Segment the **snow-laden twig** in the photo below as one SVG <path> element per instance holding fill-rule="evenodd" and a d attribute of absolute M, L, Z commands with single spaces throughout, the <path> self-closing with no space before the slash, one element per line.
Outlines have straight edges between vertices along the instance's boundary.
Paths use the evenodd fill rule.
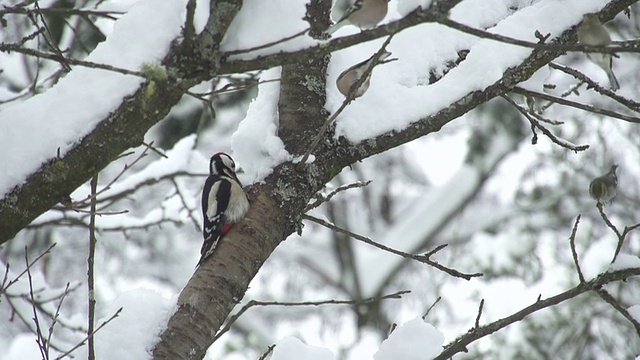
<path fill-rule="evenodd" d="M 423 255 L 410 254 L 385 246 L 366 237 L 352 232 L 318 218 L 308 215 L 303 215 L 302 218 L 311 221 L 335 231 L 343 233 L 350 236 L 355 239 L 393 254 L 409 259 L 415 260 L 419 262 L 424 263 L 433 267 L 452 276 L 468 280 L 475 277 L 483 276 L 483 273 L 478 273 L 466 274 L 442 265 L 437 262 L 430 259 L 431 256 L 447 246 L 446 244 L 440 245 L 435 249 Z"/>

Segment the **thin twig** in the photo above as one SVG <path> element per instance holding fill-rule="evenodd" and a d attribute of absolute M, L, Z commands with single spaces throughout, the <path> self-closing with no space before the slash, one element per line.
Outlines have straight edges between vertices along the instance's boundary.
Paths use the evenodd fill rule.
<path fill-rule="evenodd" d="M 30 299 L 32 304 L 33 318 L 35 325 L 36 341 L 38 345 L 43 360 L 48 360 L 49 357 L 47 341 L 44 337 L 42 331 L 40 327 L 40 323 L 37 311 L 35 305 L 36 300 L 35 299 L 33 288 L 33 283 L 30 268 L 28 253 L 28 248 L 29 247 L 25 246 L 25 259 L 29 288 Z"/>
<path fill-rule="evenodd" d="M 564 65 L 559 64 L 551 62 L 549 65 L 552 68 L 563 72 L 573 77 L 578 80 L 583 82 L 587 84 L 587 89 L 591 88 L 595 91 L 612 99 L 625 106 L 631 110 L 638 112 L 640 111 L 640 103 L 630 99 L 618 95 L 613 91 L 607 88 L 601 86 L 597 83 L 584 74 L 577 70 Z"/>
<path fill-rule="evenodd" d="M 117 310 L 115 314 L 111 316 L 108 320 L 105 321 L 99 326 L 93 332 L 78 343 L 72 348 L 66 352 L 56 358 L 55 360 L 60 360 L 64 358 L 85 344 L 88 339 L 89 336 L 93 337 L 96 333 L 113 320 L 118 317 L 121 312 L 123 309 L 122 307 Z"/>
<path fill-rule="evenodd" d="M 107 70 L 127 75 L 132 75 L 144 78 L 147 78 L 141 71 L 134 71 L 105 64 L 98 63 L 75 59 L 61 56 L 57 54 L 23 47 L 18 44 L 0 43 L 0 52 L 15 52 L 44 59 L 51 60 L 61 63 L 63 62 L 68 64 L 90 68 Z"/>
<path fill-rule="evenodd" d="M 603 204 L 599 201 L 596 206 L 602 218 L 609 228 L 615 233 L 619 239 L 622 235 L 616 227 L 616 226 L 612 224 L 612 223 L 604 212 L 603 208 Z"/>
<path fill-rule="evenodd" d="M 366 181 L 359 181 L 349 184 L 341 186 L 331 192 L 327 195 L 323 195 L 319 193 L 315 194 L 313 198 L 314 202 L 309 204 L 305 207 L 304 212 L 307 212 L 317 207 L 326 202 L 330 201 L 334 196 L 343 191 L 356 188 L 362 188 L 369 185 L 373 180 L 368 180 Z"/>
<path fill-rule="evenodd" d="M 37 257 L 30 263 L 28 263 L 26 268 L 12 280 L 6 283 L 7 276 L 9 268 L 9 264 L 6 265 L 6 270 L 2 285 L 0 288 L 0 295 L 6 293 L 7 289 L 17 282 L 24 274 L 28 272 L 31 266 L 38 262 L 41 258 L 50 253 L 54 246 L 55 247 L 57 243 L 53 243 L 42 253 Z"/>
<path fill-rule="evenodd" d="M 581 283 L 570 289 L 551 297 L 544 299 L 538 298 L 533 304 L 528 306 L 513 314 L 501 319 L 471 330 L 444 347 L 444 350 L 432 360 L 446 360 L 452 358 L 455 354 L 466 351 L 468 345 L 477 340 L 492 334 L 514 323 L 522 320 L 528 316 L 536 312 L 574 298 L 581 294 L 599 289 L 604 285 L 609 283 L 626 279 L 630 277 L 640 275 L 640 268 L 626 268 L 626 269 L 615 271 L 609 271 L 600 274 L 594 279 L 585 283 Z"/>
<path fill-rule="evenodd" d="M 474 329 L 476 329 L 480 327 L 480 326 L 479 322 L 482 314 L 485 301 L 484 299 L 481 299 L 478 310 L 477 316 L 476 316 Z"/>
<path fill-rule="evenodd" d="M 88 360 L 95 360 L 95 354 L 94 339 L 93 335 L 94 331 L 94 324 L 95 308 L 96 302 L 94 288 L 94 269 L 95 249 L 97 240 L 95 235 L 96 199 L 98 176 L 96 173 L 91 181 L 91 212 L 89 226 L 89 244 L 88 267 L 88 326 L 87 330 L 88 344 Z"/>
<path fill-rule="evenodd" d="M 111 186 L 119 180 L 125 173 L 128 170 L 132 167 L 139 161 L 146 156 L 154 141 L 145 146 L 143 150 L 140 155 L 129 164 L 125 164 L 122 170 L 106 185 L 99 191 L 93 195 L 87 197 L 87 198 L 71 203 L 68 207 L 76 210 L 83 207 L 89 206 L 95 198 L 111 188 Z"/>
<path fill-rule="evenodd" d="M 183 206 L 187 211 L 188 216 L 193 224 L 196 231 L 200 231 L 200 225 L 197 220 L 193 215 L 193 210 L 189 207 L 185 198 L 180 190 L 180 187 L 178 183 L 175 178 L 170 179 L 174 185 L 177 194 L 181 201 Z"/>
<path fill-rule="evenodd" d="M 633 123 L 640 123 L 640 118 L 635 117 L 622 114 L 612 111 L 604 109 L 601 109 L 591 105 L 587 105 L 553 96 L 543 93 L 536 92 L 515 86 L 511 91 L 526 96 L 531 96 L 563 105 L 576 108 L 582 110 L 593 113 L 619 119 Z"/>
<path fill-rule="evenodd" d="M 60 310 L 63 302 L 66 296 L 70 291 L 70 284 L 71 283 L 67 282 L 64 292 L 60 298 L 60 300 L 57 307 L 54 315 L 52 318 L 52 322 L 49 328 L 48 333 L 47 342 L 46 340 L 47 348 L 47 353 L 49 352 L 51 337 L 52 337 L 55 325 L 58 323 L 58 319 L 60 314 Z"/>
<path fill-rule="evenodd" d="M 436 14 L 436 22 L 456 30 L 482 38 L 493 40 L 508 44 L 540 50 L 549 51 L 559 51 L 563 52 L 570 51 L 583 52 L 606 53 L 612 54 L 618 52 L 640 52 L 640 48 L 633 46 L 591 46 L 579 44 L 557 44 L 535 43 L 517 39 L 471 27 L 457 22 L 442 14 Z"/>
<path fill-rule="evenodd" d="M 30 321 L 24 318 L 24 317 L 20 312 L 20 307 L 16 307 L 12 300 L 9 296 L 5 295 L 6 297 L 7 303 L 11 309 L 11 317 L 9 321 L 13 321 L 13 316 L 16 315 L 21 322 L 35 335 L 37 333 L 36 329 L 32 328 L 33 321 Z M 62 347 L 54 343 L 49 343 L 50 347 L 59 352 L 63 352 Z"/>
<path fill-rule="evenodd" d="M 7 7 L 1 10 L 0 11 L 0 16 L 7 14 L 19 14 L 23 15 L 34 14 L 41 14 L 54 15 L 69 16 L 73 15 L 80 16 L 90 16 L 103 17 L 112 20 L 118 20 L 114 15 L 123 15 L 125 12 L 111 11 L 106 11 L 83 9 L 69 9 L 61 7 L 57 8 L 46 8 L 28 9 L 21 7 L 14 6 L 12 7 Z"/>
<path fill-rule="evenodd" d="M 587 150 L 589 147 L 589 145 L 575 145 L 565 140 L 561 139 L 557 137 L 549 130 L 545 127 L 531 114 L 523 107 L 519 105 L 512 99 L 506 95 L 502 95 L 500 96 L 510 104 L 518 111 L 529 121 L 534 132 L 534 136 L 532 140 L 532 144 L 536 145 L 537 141 L 537 135 L 535 132 L 535 128 L 540 129 L 551 141 L 560 146 L 576 152 L 581 151 Z"/>
<path fill-rule="evenodd" d="M 259 360 L 265 360 L 267 357 L 273 350 L 276 346 L 277 345 L 273 344 L 269 346 L 268 346 L 267 350 L 257 359 Z"/>
<path fill-rule="evenodd" d="M 359 305 L 376 303 L 386 299 L 400 299 L 404 295 L 410 293 L 409 289 L 382 296 L 378 296 L 357 300 L 359 299 L 351 300 L 337 300 L 333 299 L 317 301 L 291 302 L 265 301 L 261 301 L 251 300 L 246 304 L 235 314 L 231 316 L 223 328 L 215 335 L 213 340 L 214 342 L 218 339 L 225 333 L 230 330 L 231 326 L 236 322 L 239 317 L 252 307 L 257 306 L 308 306 L 331 305 Z"/>
<path fill-rule="evenodd" d="M 611 263 L 615 262 L 620 252 L 625 239 L 628 234 L 636 229 L 640 227 L 640 223 L 639 223 L 629 227 L 625 227 L 622 234 L 619 237 L 615 252 L 613 257 Z"/>
<path fill-rule="evenodd" d="M 577 232 L 578 225 L 581 218 L 581 214 L 580 213 L 577 217 L 575 222 L 569 239 L 570 241 L 570 245 L 575 266 L 579 277 L 580 283 L 584 283 L 585 279 L 582 272 L 579 264 L 578 257 L 575 244 L 575 239 Z"/>
<path fill-rule="evenodd" d="M 235 50 L 229 51 L 224 53 L 224 58 L 223 56 L 222 61 L 226 61 L 228 57 L 234 55 L 243 53 L 247 53 L 258 50 L 264 49 L 290 40 L 303 35 L 309 31 L 309 28 L 308 28 L 289 36 L 287 36 L 271 42 L 251 48 Z"/>
<path fill-rule="evenodd" d="M 633 317 L 624 306 L 623 306 L 609 293 L 603 288 L 601 288 L 596 290 L 596 292 L 602 299 L 613 307 L 617 311 L 633 324 L 637 334 L 640 338 L 640 322 Z"/>
<path fill-rule="evenodd" d="M 438 296 L 438 297 L 435 301 L 426 311 L 422 317 L 423 320 L 427 319 L 426 318 L 434 307 L 442 300 L 441 296 Z"/>
<path fill-rule="evenodd" d="M 302 157 L 300 161 L 296 166 L 296 170 L 302 171 L 308 158 L 315 149 L 330 126 L 341 112 L 355 99 L 355 94 L 357 91 L 367 79 L 373 70 L 379 63 L 379 59 L 386 51 L 386 47 L 390 42 L 394 35 L 392 33 L 385 41 L 380 48 L 374 55 L 368 67 L 352 86 L 351 86 L 347 95 L 338 110 L 327 119 L 320 129 L 318 133 L 305 153 Z"/>
<path fill-rule="evenodd" d="M 309 220 L 335 231 L 343 233 L 350 236 L 355 239 L 393 254 L 409 259 L 415 260 L 429 265 L 452 276 L 469 280 L 474 277 L 479 277 L 484 275 L 481 273 L 466 274 L 444 266 L 428 258 L 436 252 L 423 255 L 414 255 L 391 248 L 376 242 L 368 238 L 344 229 L 318 218 L 306 214 L 301 217 L 304 219 Z M 437 250 L 443 249 L 445 245 L 439 247 Z"/>
<path fill-rule="evenodd" d="M 153 146 L 153 140 L 151 143 L 147 143 L 143 141 L 142 144 L 146 146 L 156 153 L 162 157 L 166 159 L 168 159 L 168 157 L 164 152 L 157 148 Z"/>
<path fill-rule="evenodd" d="M 42 34 L 46 42 L 60 58 L 61 59 L 60 63 L 65 71 L 68 72 L 72 70 L 68 63 L 64 60 L 64 56 L 58 45 L 53 43 L 52 38 L 53 36 L 45 19 L 43 15 L 42 11 L 38 11 L 37 15 L 40 19 L 42 21 L 43 25 L 46 30 L 46 34 Z M 34 5 L 37 10 L 41 10 L 39 4 L 39 2 L 35 1 Z"/>

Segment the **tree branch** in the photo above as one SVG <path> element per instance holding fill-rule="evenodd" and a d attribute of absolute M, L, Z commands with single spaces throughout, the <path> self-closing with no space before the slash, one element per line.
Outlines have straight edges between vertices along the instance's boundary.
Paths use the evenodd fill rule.
<path fill-rule="evenodd" d="M 579 284 L 573 288 L 551 297 L 542 300 L 538 300 L 533 304 L 511 315 L 483 326 L 472 329 L 467 333 L 446 346 L 444 350 L 433 360 L 446 360 L 461 352 L 466 352 L 468 345 L 477 340 L 494 333 L 514 323 L 522 320 L 528 316 L 538 311 L 561 303 L 589 291 L 596 291 L 606 284 L 616 281 L 620 281 L 632 276 L 636 276 L 640 275 L 640 268 L 632 268 L 616 271 L 612 271 L 603 273 L 591 281 Z"/>

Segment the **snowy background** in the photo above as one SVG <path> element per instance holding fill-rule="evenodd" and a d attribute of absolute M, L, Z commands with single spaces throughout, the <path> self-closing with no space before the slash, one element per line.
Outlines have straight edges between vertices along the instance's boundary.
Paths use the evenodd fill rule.
<path fill-rule="evenodd" d="M 543 102 L 528 104 L 523 96 L 509 94 L 517 104 L 544 109 L 543 117 L 564 122 L 547 128 L 573 144 L 590 144 L 589 150 L 577 153 L 557 146 L 539 132 L 538 144 L 531 145 L 531 125 L 508 102 L 499 98 L 477 108 L 437 132 L 348 167 L 326 185 L 325 194 L 344 184 L 372 180 L 369 186 L 344 192 L 308 213 L 401 251 L 420 253 L 448 243 L 433 259 L 453 269 L 485 276 L 466 281 L 359 242 L 307 221 L 301 236 L 292 235 L 274 253 L 251 284 L 240 306 L 252 299 L 270 301 L 358 300 L 410 289 L 411 293 L 368 306 L 338 305 L 251 308 L 207 352 L 211 359 L 256 359 L 273 343 L 272 359 L 428 359 L 473 326 L 481 299 L 485 300 L 480 325 L 499 319 L 578 284 L 568 239 L 577 215 L 583 214 L 575 241 L 583 273 L 588 280 L 609 268 L 618 240 L 604 223 L 587 191 L 590 180 L 619 163 L 619 198 L 604 209 L 618 229 L 639 223 L 640 129 L 636 124 Z M 237 92 L 216 94 L 212 102 L 216 116 L 199 100 L 186 95 L 167 117 L 144 136 L 166 155 L 140 147 L 116 161 L 99 174 L 99 189 L 109 184 L 128 164 L 145 155 L 98 197 L 96 275 L 97 325 L 109 319 L 122 307 L 121 313 L 96 334 L 97 359 L 144 359 L 157 339 L 197 261 L 201 243 L 199 198 L 211 153 L 228 151 L 243 170 L 239 178 L 246 185 L 262 181 L 278 163 L 294 160 L 276 134 L 279 67 L 200 84 L 190 91 L 202 93 L 242 80 L 262 83 Z M 398 60 L 375 68 L 368 93 L 348 106 L 336 120 L 336 134 L 356 143 L 409 125 L 441 110 L 470 92 L 487 88 L 531 54 L 531 49 L 479 38 L 436 24 L 422 24 L 397 34 L 387 48 Z M 0 52 L 0 156 L 0 192 L 5 195 L 48 160 L 67 151 L 139 87 L 142 77 L 78 66 L 62 77 L 60 64 L 14 53 Z M 32 268 L 32 291 L 25 276 L 2 292 L 0 306 L 0 360 L 42 359 L 36 340 L 32 302 L 36 303 L 45 334 L 55 313 L 60 312 L 51 339 L 52 359 L 74 347 L 86 335 L 87 311 L 86 275 L 89 215 L 85 212 L 72 212 L 59 205 L 42 215 L 0 249 L 0 267 L 10 264 L 6 278 L 12 281 L 25 269 L 25 244 L 31 261 L 54 243 L 58 244 Z M 584 295 L 533 316 L 474 344 L 458 358 L 586 359 L 631 358 L 640 354 L 640 340 L 629 322 L 595 295 Z M 109 12 L 110 17 L 68 17 L 58 30 L 58 46 L 74 57 L 134 71 L 162 59 L 184 24 L 185 0 L 94 1 L 72 1 L 73 8 Z M 461 24 L 536 43 L 535 30 L 554 38 L 581 21 L 583 14 L 601 10 L 606 0 L 463 0 L 449 16 Z M 247 0 L 221 44 L 222 51 L 247 49 L 296 33 L 306 28 L 304 0 Z M 602 96 L 571 77 L 545 66 L 521 87 L 637 117 L 640 65 L 637 53 L 620 53 L 613 65 L 622 88 L 615 94 L 636 101 L 635 111 Z M 334 112 L 344 100 L 334 83 L 341 71 L 379 51 L 383 38 L 333 52 L 327 75 L 327 111 Z M 606 24 L 614 41 L 640 38 L 638 6 L 633 5 L 630 19 L 622 13 Z M 640 296 L 637 279 L 605 287 L 639 320 Z M 606 87 L 607 75 L 580 52 L 569 52 L 554 61 L 575 68 Z M 25 15 L 9 14 L 0 43 L 14 43 L 36 28 Z M 305 35 L 267 49 L 236 55 L 234 59 L 302 49 L 319 42 Z M 425 1 L 391 0 L 385 23 L 399 19 Z M 626 238 L 621 267 L 637 266 L 640 244 L 636 232 Z M 209 1 L 197 1 L 196 30 L 204 27 Z M 91 192 L 87 183 L 70 196 L 81 201 Z M 348 25 L 334 34 L 336 38 L 360 32 Z M 24 46 L 46 50 L 44 41 L 30 40 Z M 449 68 L 461 51 L 470 51 L 460 65 Z M 41 9 L 60 6 L 58 0 L 39 1 Z M 85 345 L 72 352 L 73 357 L 87 357 Z M 440 296 L 440 300 L 423 320 L 426 311 Z"/>

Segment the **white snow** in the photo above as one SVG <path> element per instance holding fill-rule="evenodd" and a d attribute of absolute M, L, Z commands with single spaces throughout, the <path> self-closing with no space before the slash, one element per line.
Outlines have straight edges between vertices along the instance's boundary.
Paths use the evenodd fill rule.
<path fill-rule="evenodd" d="M 305 344 L 297 338 L 293 337 L 287 337 L 277 343 L 272 355 L 271 360 L 296 360 L 300 359 L 311 360 L 335 360 L 335 356 L 327 349 Z"/>
<path fill-rule="evenodd" d="M 636 321 L 640 322 L 640 305 L 634 305 L 630 307 L 627 310 L 629 313 Z"/>
<path fill-rule="evenodd" d="M 103 311 L 104 316 L 96 322 L 96 327 L 111 317 L 120 307 L 124 308 L 119 315 L 96 334 L 96 354 L 102 354 L 110 359 L 116 360 L 145 359 L 149 357 L 148 350 L 157 342 L 159 332 L 165 325 L 169 315 L 173 310 L 176 299 L 171 300 L 164 298 L 154 291 L 146 289 L 137 289 L 122 294 L 108 308 Z"/>
<path fill-rule="evenodd" d="M 0 112 L 0 142 L 7 151 L 0 152 L 0 162 L 3 166 L 3 175 L 0 179 L 0 194 L 5 194 L 25 181 L 26 177 L 38 169 L 41 164 L 56 157 L 58 148 L 62 156 L 81 138 L 92 131 L 96 125 L 118 107 L 124 97 L 133 93 L 142 82 L 142 78 L 124 75 L 110 71 L 79 67 L 74 67 L 72 71 L 52 88 L 23 102 L 2 108 Z M 85 60 L 137 71 L 144 62 L 161 61 L 171 41 L 179 34 L 184 15 L 185 5 L 182 0 L 168 0 L 164 1 L 142 0 L 135 4 L 127 14 L 117 21 L 113 31 Z"/>
<path fill-rule="evenodd" d="M 349 105 L 337 119 L 336 136 L 343 136 L 355 143 L 392 131 L 399 131 L 430 114 L 434 114 L 470 93 L 483 90 L 501 78 L 505 69 L 515 66 L 531 53 L 531 49 L 507 44 L 487 39 L 478 39 L 437 24 L 422 24 L 399 34 L 391 42 L 388 49 L 400 60 L 374 68 L 370 89 L 365 95 Z M 541 1 L 517 12 L 501 21 L 487 31 L 537 43 L 534 34 L 536 30 L 544 34 L 550 33 L 552 38 L 558 35 L 568 27 L 580 22 L 583 13 L 594 11 L 603 4 L 597 1 L 570 0 L 566 1 Z M 502 15 L 505 11 L 492 10 L 491 4 L 483 4 L 484 12 L 477 11 L 478 2 L 463 2 L 451 16 L 454 20 L 473 26 L 490 22 L 487 17 Z M 452 57 L 456 49 L 471 48 L 466 60 L 433 85 L 426 85 L 430 69 L 456 57 Z M 347 67 L 342 62 L 339 66 L 331 67 L 328 82 L 328 109 L 332 112 L 338 108 L 343 100 L 333 84 L 338 74 Z M 371 55 L 383 39 L 352 47 L 348 51 L 361 50 L 357 59 L 364 59 Z M 412 45 L 416 36 L 422 39 L 420 47 L 406 46 L 405 39 L 411 38 Z M 352 65 L 357 61 L 353 59 L 347 63 Z"/>
<path fill-rule="evenodd" d="M 232 139 L 233 156 L 237 163 L 245 172 L 237 174 L 243 184 L 247 185 L 261 181 L 270 174 L 275 166 L 294 158 L 285 150 L 283 141 L 277 136 L 278 122 L 278 104 L 280 84 L 276 82 L 267 82 L 259 85 L 257 98 L 250 105 L 246 117 L 240 124 Z M 281 71 L 279 67 L 264 72 L 260 80 L 265 81 L 273 79 L 279 79 Z"/>
<path fill-rule="evenodd" d="M 425 9 L 431 4 L 431 0 L 399 0 L 397 7 L 397 10 L 401 16 L 405 16 L 409 13 L 414 10 L 418 7 Z"/>
<path fill-rule="evenodd" d="M 242 8 L 232 22 L 220 46 L 221 51 L 243 50 L 274 42 L 297 33 L 308 28 L 309 24 L 303 20 L 306 10 L 307 0 L 245 0 Z M 232 59 L 242 58 L 240 59 L 255 58 L 256 56 L 284 51 L 293 51 L 302 49 L 316 44 L 318 42 L 306 34 L 268 48 L 232 56 Z"/>
<path fill-rule="evenodd" d="M 8 349 L 7 348 L 6 353 L 1 355 L 3 360 L 17 360 L 34 359 L 38 359 L 42 358 L 40 350 L 35 340 L 35 335 L 32 333 L 24 333 L 18 335 L 13 338 Z"/>
<path fill-rule="evenodd" d="M 379 350 L 374 356 L 374 360 L 395 360 L 399 359 L 408 360 L 418 360 L 429 359 L 441 353 L 444 340 L 443 334 L 430 324 L 425 322 L 422 318 L 418 317 L 396 328 L 390 335 L 389 338 L 382 343 Z"/>
<path fill-rule="evenodd" d="M 620 253 L 617 257 L 614 263 L 611 264 L 610 269 L 614 271 L 633 268 L 640 268 L 640 258 L 635 255 Z"/>

